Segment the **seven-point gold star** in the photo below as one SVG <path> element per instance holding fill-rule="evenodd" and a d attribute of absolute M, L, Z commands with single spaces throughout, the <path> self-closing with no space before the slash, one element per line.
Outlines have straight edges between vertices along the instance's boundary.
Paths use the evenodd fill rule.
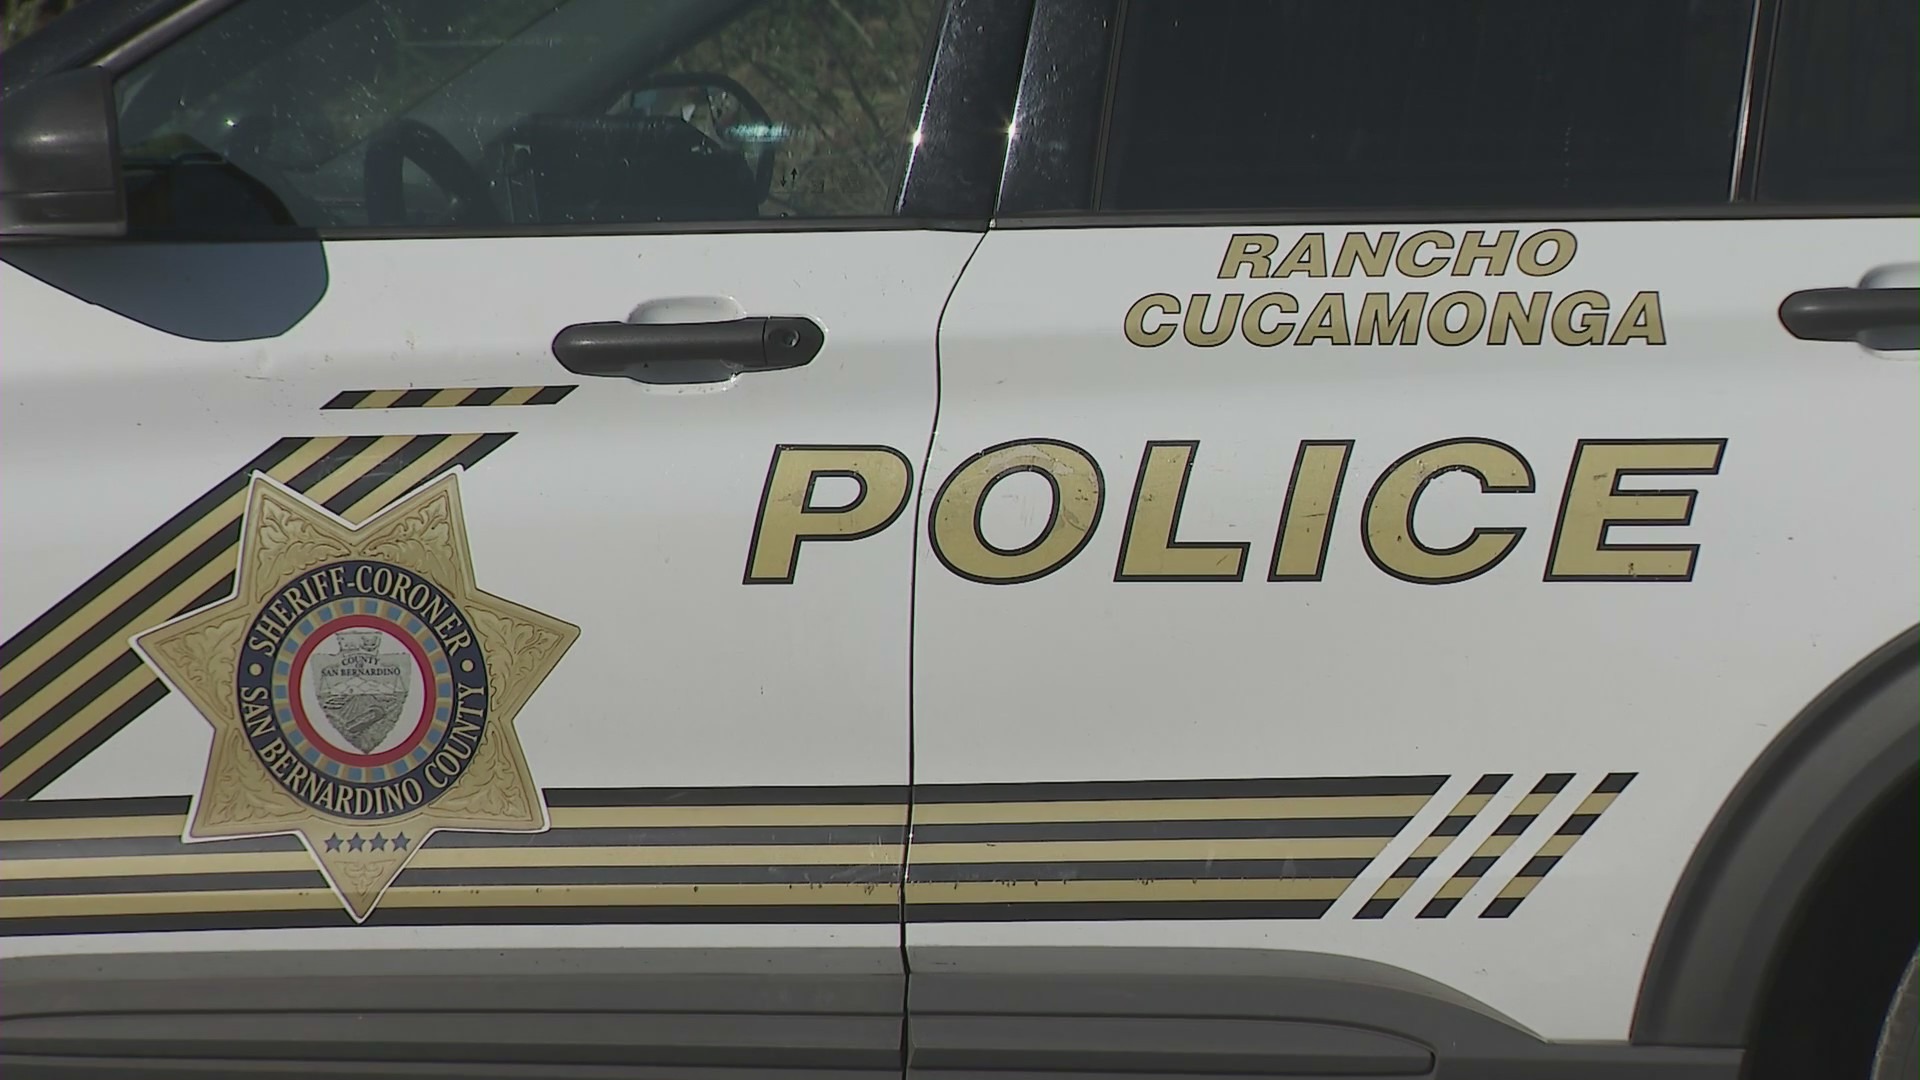
<path fill-rule="evenodd" d="M 134 648 L 215 728 L 210 756 L 184 839 L 192 841 L 288 834 L 299 836 L 356 922 L 363 921 L 422 844 L 438 829 L 534 832 L 547 828 L 546 810 L 513 727 L 516 715 L 579 634 L 575 626 L 481 591 L 475 584 L 455 471 L 447 473 L 359 525 L 345 520 L 258 473 L 249 488 L 234 595 L 137 635 Z"/>

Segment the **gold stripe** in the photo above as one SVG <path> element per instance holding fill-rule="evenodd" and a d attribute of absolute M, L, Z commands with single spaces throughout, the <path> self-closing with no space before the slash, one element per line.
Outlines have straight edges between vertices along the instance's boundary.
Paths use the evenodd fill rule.
<path fill-rule="evenodd" d="M 1537 877 L 1516 877 L 1500 890 L 1497 896 L 1501 898 L 1523 898 L 1529 895 L 1541 878 Z"/>
<path fill-rule="evenodd" d="M 1480 879 L 1475 878 L 1454 877 L 1445 882 L 1435 893 L 1432 899 L 1458 899 L 1464 897 Z"/>
<path fill-rule="evenodd" d="M 863 804 L 857 805 L 793 804 L 769 805 L 556 807 L 549 810 L 553 828 L 626 828 L 722 826 L 904 826 L 906 814 L 905 804 Z M 183 814 L 154 815 L 0 820 L 0 841 L 93 839 L 131 837 L 181 836 L 187 820 Z"/>
<path fill-rule="evenodd" d="M 1489 856 L 1495 856 L 1506 853 L 1518 836 L 1510 835 L 1493 835 L 1486 838 L 1474 853 L 1474 857 Z"/>
<path fill-rule="evenodd" d="M 10 791 L 43 765 L 80 738 L 148 686 L 158 681 L 146 665 L 141 665 L 75 712 L 69 720 L 40 740 L 0 771 L 0 791 Z"/>
<path fill-rule="evenodd" d="M 295 871 L 308 870 L 319 872 L 320 866 L 305 850 L 282 852 L 226 852 L 104 857 L 66 857 L 35 859 L 16 858 L 0 861 L 0 880 L 21 880 L 40 879 Z"/>
<path fill-rule="evenodd" d="M 369 392 L 367 396 L 353 406 L 354 409 L 383 409 L 391 407 L 407 390 L 380 390 Z"/>
<path fill-rule="evenodd" d="M 1574 815 L 1599 815 L 1610 806 L 1620 793 L 1594 793 L 1586 797 L 1574 811 Z"/>
<path fill-rule="evenodd" d="M 907 904 L 1163 901 L 1337 899 L 1350 883 L 1348 878 L 1289 879 L 1235 879 L 1083 880 L 939 882 L 909 882 L 906 887 Z"/>
<path fill-rule="evenodd" d="M 914 824 L 988 824 L 1085 821 L 1140 821 L 1382 817 L 1407 817 L 1419 812 L 1431 796 L 1399 796 L 1224 798 L 920 804 L 914 808 Z"/>
<path fill-rule="evenodd" d="M 1454 836 L 1429 836 L 1416 847 L 1409 857 L 1435 857 L 1443 853 L 1457 837 Z"/>
<path fill-rule="evenodd" d="M 540 386 L 511 388 L 492 403 L 496 406 L 510 406 L 526 404 L 544 388 Z"/>
<path fill-rule="evenodd" d="M 71 840 L 165 836 L 181 837 L 186 823 L 185 815 L 168 815 L 33 819 L 0 821 L 0 841 Z"/>
<path fill-rule="evenodd" d="M 899 902 L 898 886 L 862 883 L 761 883 L 688 885 L 666 883 L 605 885 L 492 885 L 468 888 L 399 886 L 388 889 L 379 902 L 382 908 L 630 906 L 688 906 L 893 905 Z M 215 890 L 157 893 L 10 897 L 0 898 L 0 918 L 24 918 L 283 911 L 337 908 L 340 903 L 331 890 L 322 888 L 273 890 Z"/>
<path fill-rule="evenodd" d="M 398 498 L 415 484 L 425 480 L 448 465 L 451 461 L 481 438 L 480 434 L 452 435 L 415 461 L 397 472 L 339 516 L 357 525 L 363 522 Z"/>
<path fill-rule="evenodd" d="M 1561 856 L 1567 853 L 1581 837 L 1577 835 L 1556 835 L 1548 838 L 1535 856 Z"/>
<path fill-rule="evenodd" d="M 912 847 L 910 861 L 914 864 L 948 864 L 1018 862 L 1088 862 L 1138 860 L 1199 860 L 1372 857 L 1385 847 L 1390 838 L 1328 838 L 1259 839 L 1255 838 L 1123 840 L 1104 841 L 915 843 Z"/>
<path fill-rule="evenodd" d="M 893 804 L 847 805 L 796 804 L 784 805 L 638 806 L 561 807 L 549 809 L 554 828 L 644 828 L 649 827 L 846 825 L 905 826 L 907 811 L 905 803 Z"/>
<path fill-rule="evenodd" d="M 0 670 L 0 684 L 11 685 L 57 653 L 150 582 L 173 567 L 185 554 L 202 544 L 241 515 L 247 494 L 243 488 L 199 519 L 190 523 L 176 536 L 62 622 L 59 626 Z M 309 440 L 266 472 L 284 482 L 313 465 L 346 440 L 343 436 Z M 11 738 L 16 731 L 32 721 L 21 708 L 0 721 L 0 739 Z"/>
<path fill-rule="evenodd" d="M 1389 878 L 1383 882 L 1370 899 L 1399 899 L 1410 889 L 1417 879 L 1411 878 Z"/>
<path fill-rule="evenodd" d="M 312 502 L 323 505 L 328 500 L 362 478 L 374 468 L 398 451 L 415 436 L 407 435 L 386 435 L 378 438 L 328 475 L 314 484 L 302 494 Z"/>
<path fill-rule="evenodd" d="M 1448 816 L 1475 815 L 1482 811 L 1493 796 L 1489 794 L 1468 794 L 1460 799 Z"/>
<path fill-rule="evenodd" d="M 1537 815 L 1543 812 L 1556 797 L 1556 793 L 1535 793 L 1523 797 L 1509 813 L 1509 815 Z"/>
<path fill-rule="evenodd" d="M 473 388 L 451 388 L 439 390 L 420 407 L 432 408 L 457 406 L 463 403 L 473 392 Z"/>

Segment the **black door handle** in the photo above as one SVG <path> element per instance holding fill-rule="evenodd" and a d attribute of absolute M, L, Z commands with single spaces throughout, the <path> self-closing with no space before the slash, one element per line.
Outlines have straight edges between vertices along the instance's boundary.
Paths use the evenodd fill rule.
<path fill-rule="evenodd" d="M 1911 339 L 1920 328 L 1920 288 L 1856 288 L 1843 287 L 1801 290 L 1788 295 L 1777 310 L 1782 325 L 1796 338 L 1821 341 L 1856 341 L 1873 348 L 1914 348 L 1913 344 L 1897 344 L 1904 339 Z"/>
<path fill-rule="evenodd" d="M 807 365 L 824 345 L 824 331 L 806 317 L 751 317 L 713 322 L 639 324 L 620 322 L 578 323 L 562 329 L 552 342 L 552 353 L 563 367 L 579 375 L 625 377 L 645 382 L 674 383 L 720 381 L 744 372 L 777 370 Z"/>

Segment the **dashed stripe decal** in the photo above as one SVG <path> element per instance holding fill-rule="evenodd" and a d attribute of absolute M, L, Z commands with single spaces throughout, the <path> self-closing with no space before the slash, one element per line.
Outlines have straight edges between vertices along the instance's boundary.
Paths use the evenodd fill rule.
<path fill-rule="evenodd" d="M 576 388 L 572 385 L 456 388 L 433 388 L 342 391 L 320 407 L 324 410 L 428 408 L 539 405 L 557 404 Z"/>
<path fill-rule="evenodd" d="M 1451 778 L 1411 776 L 948 786 L 886 787 L 547 789 L 551 829 L 538 835 L 439 831 L 427 842 L 380 825 L 346 826 L 316 843 L 420 848 L 365 925 L 776 923 L 935 922 L 1169 919 L 1313 919 L 1322 917 Z M 292 836 L 184 843 L 188 797 L 0 801 L 0 936 L 354 925 L 308 854 Z M 1591 823 L 1635 774 L 1610 775 L 1565 823 L 1484 917 L 1503 918 Z M 1473 819 L 1510 777 L 1489 773 L 1447 815 Z M 1537 815 L 1570 774 L 1551 774 L 1501 824 Z M 1466 827 L 1442 824 L 1426 840 L 1449 841 Z M 1471 885 L 1483 871 L 1450 879 Z"/>
<path fill-rule="evenodd" d="M 1447 780 L 1443 775 L 1282 780 L 1004 785 L 916 788 L 905 895 L 907 919 L 913 922 L 1141 918 L 1319 918 Z"/>
<path fill-rule="evenodd" d="M 1545 775 L 1440 888 L 1418 913 L 1418 919 L 1441 918 L 1447 916 L 1513 843 L 1514 839 L 1526 831 L 1572 779 L 1572 773 L 1550 773 Z"/>
<path fill-rule="evenodd" d="M 1511 774 L 1485 774 L 1455 805 L 1420 844 L 1377 889 L 1355 914 L 1356 919 L 1382 919 L 1464 830 L 1511 778 Z"/>
<path fill-rule="evenodd" d="M 1481 913 L 1480 918 L 1505 918 L 1510 916 L 1535 887 L 1566 855 L 1635 777 L 1636 773 L 1613 773 L 1606 776 L 1504 887 Z"/>
<path fill-rule="evenodd" d="M 247 483 L 255 470 L 266 473 L 352 521 L 361 521 L 453 465 L 472 466 L 512 437 L 509 433 L 283 438 L 227 477 L 0 646 L 0 799 L 23 799 L 34 795 L 167 694 L 166 688 L 127 645 L 128 636 L 231 593 Z"/>

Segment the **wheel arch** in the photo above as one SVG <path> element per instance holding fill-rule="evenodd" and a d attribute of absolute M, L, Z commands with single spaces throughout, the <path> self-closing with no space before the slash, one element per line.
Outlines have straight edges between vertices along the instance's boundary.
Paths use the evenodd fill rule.
<path fill-rule="evenodd" d="M 1745 1045 L 1773 963 L 1792 930 L 1795 912 L 1819 886 L 1830 857 L 1885 800 L 1911 780 L 1920 761 L 1920 626 L 1912 627 L 1858 663 L 1807 705 L 1751 766 L 1722 805 L 1680 878 L 1656 938 L 1636 1007 L 1631 1036 L 1633 1043 L 1735 1047 Z"/>

